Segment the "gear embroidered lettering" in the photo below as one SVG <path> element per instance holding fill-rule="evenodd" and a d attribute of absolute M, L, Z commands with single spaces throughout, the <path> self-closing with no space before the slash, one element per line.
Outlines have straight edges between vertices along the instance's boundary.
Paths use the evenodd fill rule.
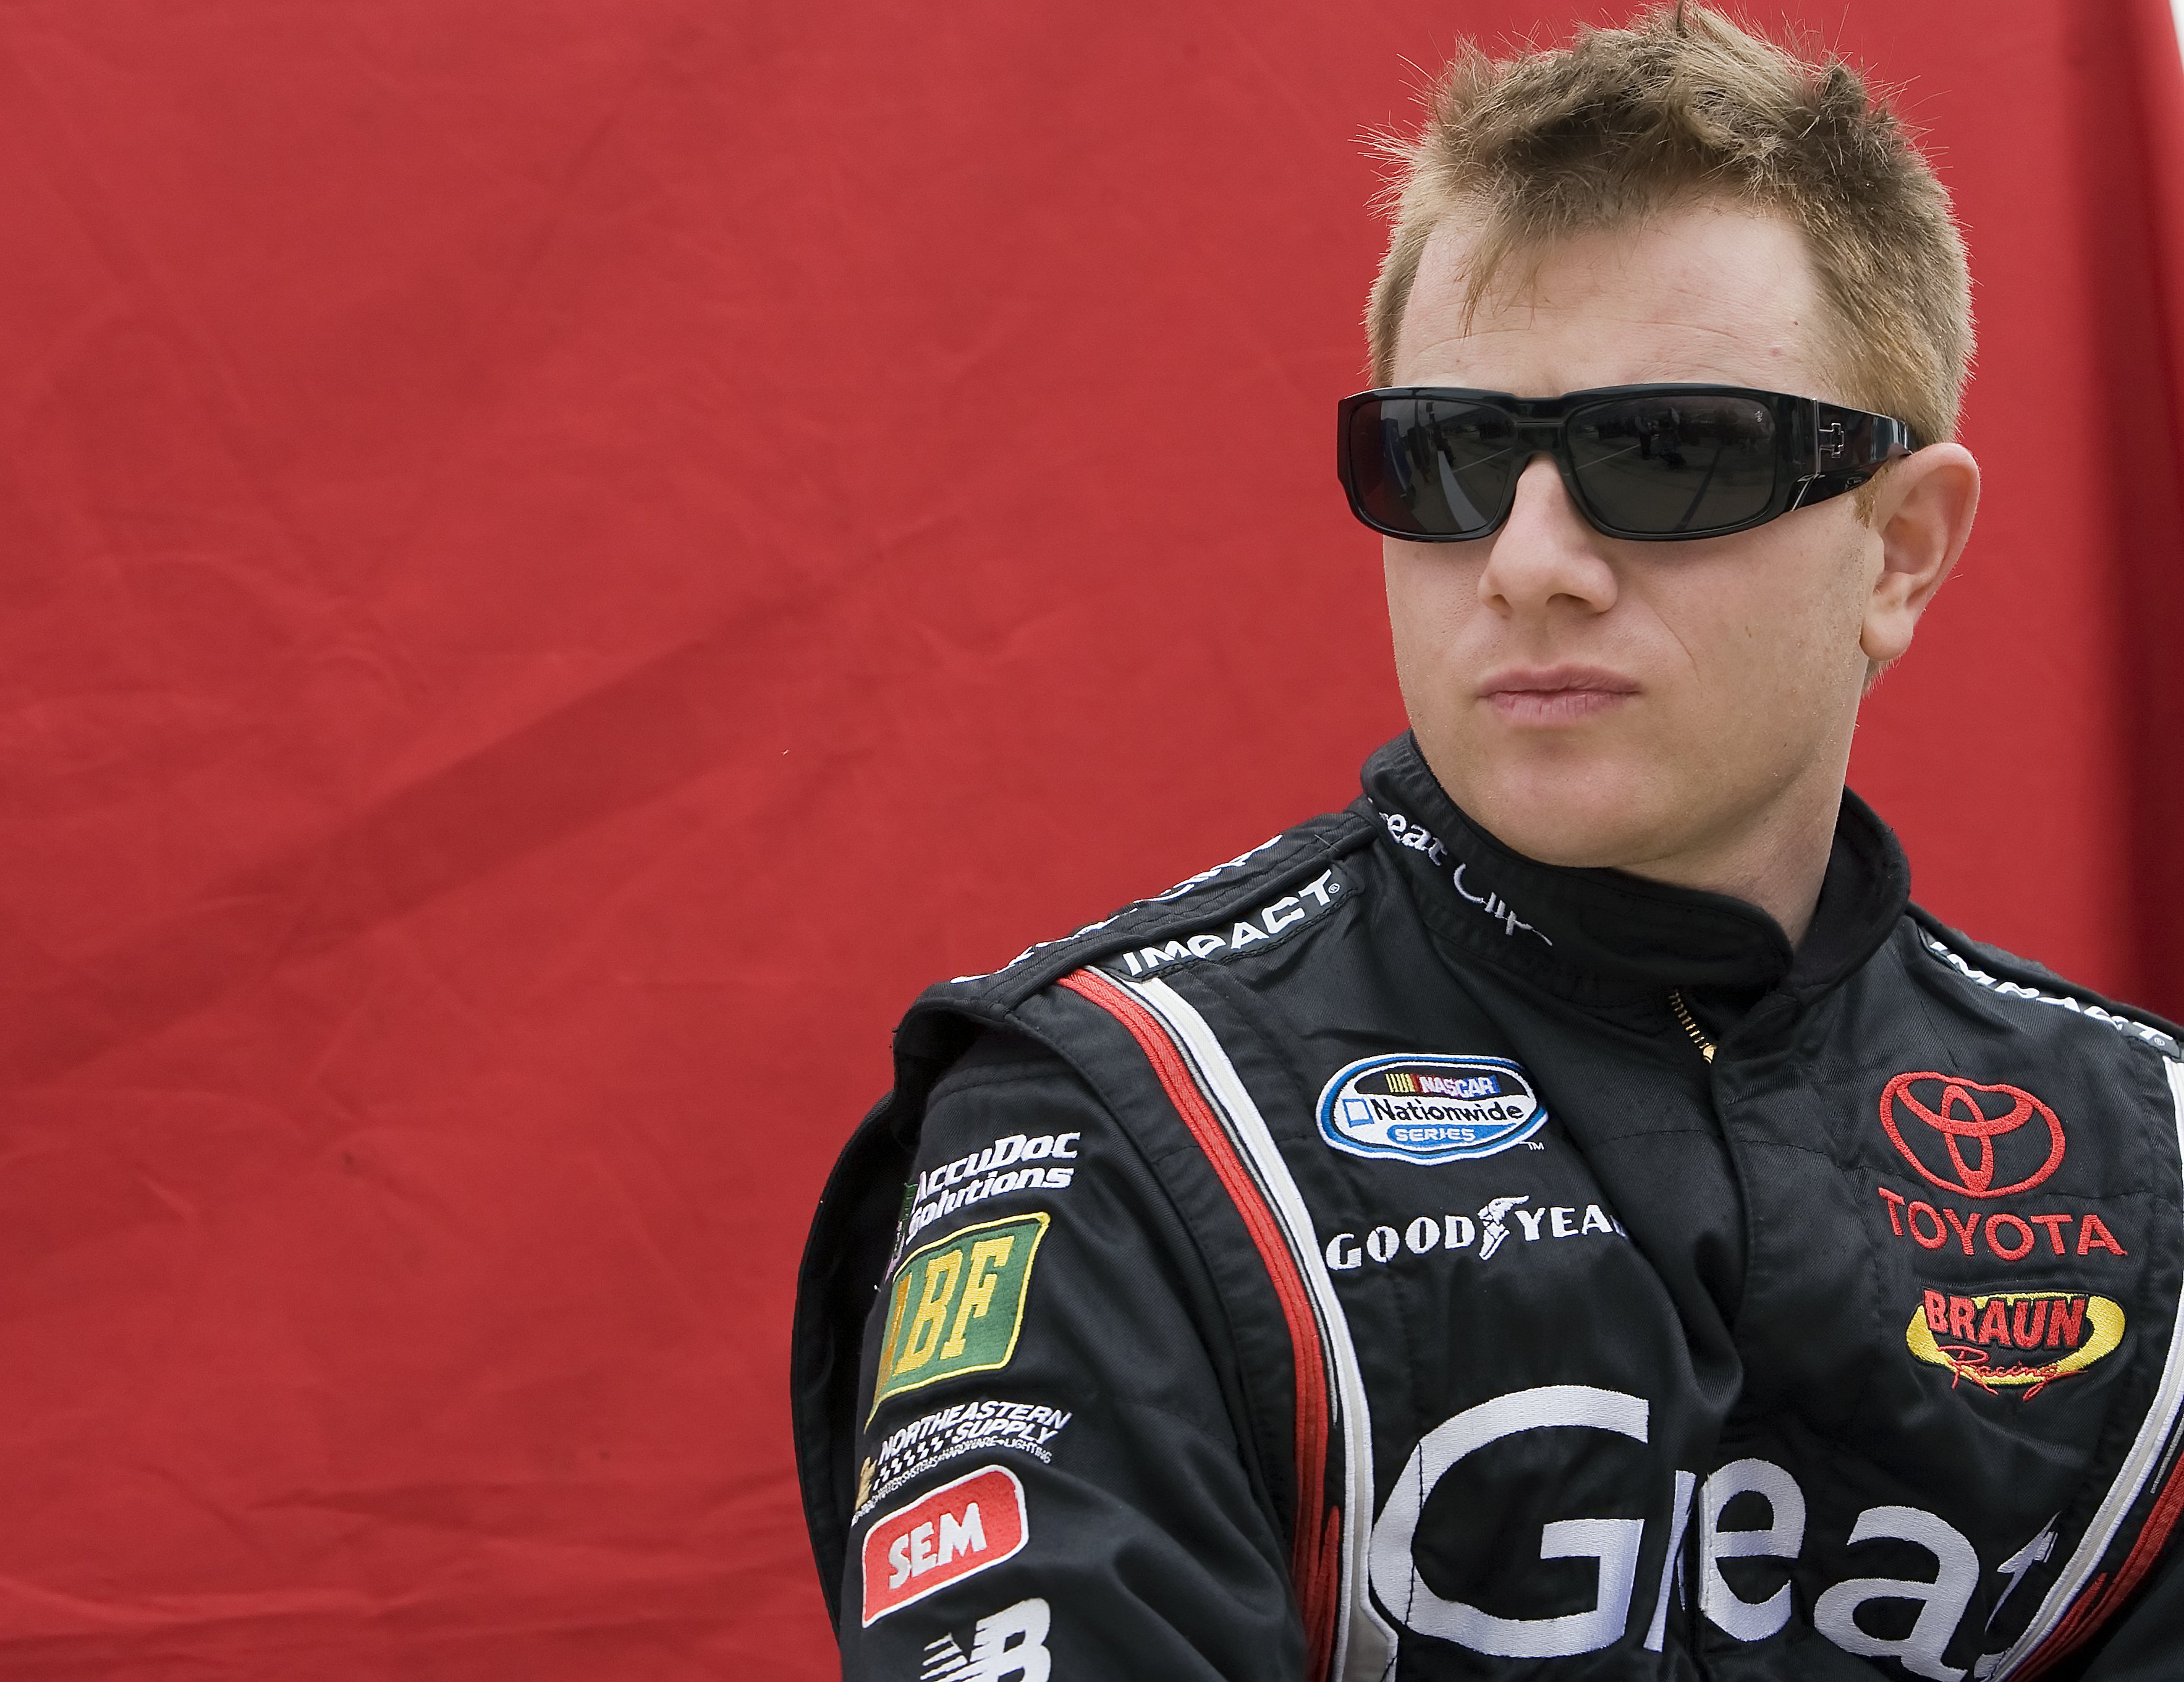
<path fill-rule="evenodd" d="M 1423 852 L 1436 867 L 1446 864 L 1446 848 L 1424 826 L 1414 823 L 1401 813 L 1388 812 L 1382 814 L 1383 821 L 1391 837 L 1400 847 Z"/>
<path fill-rule="evenodd" d="M 1521 930 L 1552 947 L 1552 940 L 1534 925 L 1522 919 L 1503 898 L 1490 888 L 1483 893 L 1473 893 L 1465 884 L 1466 864 L 1457 863 L 1449 878 L 1458 897 L 1478 907 L 1502 926 L 1505 935 L 1512 937 Z M 1392 840 L 1401 847 L 1421 853 L 1436 867 L 1449 869 L 1449 856 L 1446 846 L 1424 826 L 1399 812 L 1389 811 L 1379 813 Z"/>
<path fill-rule="evenodd" d="M 1473 894 L 1464 886 L 1465 866 L 1458 863 L 1452 873 L 1451 882 L 1457 894 L 1466 900 L 1482 908 L 1488 916 L 1503 925 L 1505 934 L 1512 936 L 1520 930 L 1531 934 L 1550 947 L 1553 944 L 1552 939 L 1531 925 L 1520 919 L 1513 910 L 1490 889 L 1483 894 Z"/>

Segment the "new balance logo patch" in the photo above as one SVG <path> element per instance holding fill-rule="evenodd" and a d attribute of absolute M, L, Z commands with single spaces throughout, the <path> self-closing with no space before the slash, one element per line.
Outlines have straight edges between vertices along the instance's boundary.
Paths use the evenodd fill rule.
<path fill-rule="evenodd" d="M 978 1621 L 968 1652 L 952 1635 L 945 1635 L 928 1645 L 919 1682 L 1050 1682 L 1052 1662 L 1045 1642 L 1051 1623 L 1049 1602 L 1034 1596 Z"/>

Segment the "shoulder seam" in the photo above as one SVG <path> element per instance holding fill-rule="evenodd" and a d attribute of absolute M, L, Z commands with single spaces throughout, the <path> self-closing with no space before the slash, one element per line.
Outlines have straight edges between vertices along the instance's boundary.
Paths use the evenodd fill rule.
<path fill-rule="evenodd" d="M 2068 1010 L 2107 1025 L 2127 1039 L 2142 1042 L 2170 1059 L 2184 1059 L 2176 1027 L 2150 1012 L 2126 1012 L 2114 1008 L 2114 1003 L 2086 989 L 2050 990 L 2037 984 L 2051 981 L 2069 986 L 2029 964 L 2016 966 L 2027 979 L 2020 980 L 1982 969 L 1954 948 L 1945 935 L 1975 948 L 1987 962 L 1997 962 L 1999 955 L 1945 927 L 1920 908 L 1913 907 L 1913 920 L 1920 947 L 1927 954 L 1972 985 L 2004 997 L 2019 998 Z"/>
<path fill-rule="evenodd" d="M 1006 1011 L 1068 973 L 1136 945 L 1156 934 L 1196 927 L 1256 903 L 1271 889 L 1368 847 L 1378 827 L 1353 811 L 1321 815 L 1158 895 L 1131 902 L 1116 912 L 1066 936 L 1034 945 L 992 972 L 958 976 L 928 990 L 919 1004 L 988 1000 Z M 1229 877 L 1234 869 L 1271 852 L 1275 853 L 1256 867 Z"/>

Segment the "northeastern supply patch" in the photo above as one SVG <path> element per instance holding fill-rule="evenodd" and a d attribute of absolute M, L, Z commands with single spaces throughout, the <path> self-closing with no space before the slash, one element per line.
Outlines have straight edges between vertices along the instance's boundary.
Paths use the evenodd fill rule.
<path fill-rule="evenodd" d="M 1322 1137 L 1333 1148 L 1360 1157 L 1395 1159 L 1429 1165 L 1486 1157 L 1530 1138 L 1549 1119 L 1524 1070 L 1512 1060 L 1484 1056 L 1385 1055 L 1355 1062 L 1338 1071 L 1323 1089 L 1318 1112 Z"/>
<path fill-rule="evenodd" d="M 905 1256 L 895 1277 L 869 1419 L 884 1400 L 961 1374 L 996 1370 L 1006 1366 L 1015 1353 L 1036 1250 L 1050 1221 L 1048 1213 L 973 1225 Z"/>

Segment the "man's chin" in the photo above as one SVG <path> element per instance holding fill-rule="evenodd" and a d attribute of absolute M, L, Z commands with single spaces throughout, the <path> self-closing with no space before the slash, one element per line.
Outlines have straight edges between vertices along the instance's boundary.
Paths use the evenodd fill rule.
<path fill-rule="evenodd" d="M 1688 827 L 1652 792 L 1615 786 L 1587 786 L 1563 782 L 1546 788 L 1477 786 L 1468 791 L 1449 790 L 1466 813 L 1505 846 L 1539 863 L 1569 868 L 1637 869 L 1674 849 L 1679 833 Z"/>

